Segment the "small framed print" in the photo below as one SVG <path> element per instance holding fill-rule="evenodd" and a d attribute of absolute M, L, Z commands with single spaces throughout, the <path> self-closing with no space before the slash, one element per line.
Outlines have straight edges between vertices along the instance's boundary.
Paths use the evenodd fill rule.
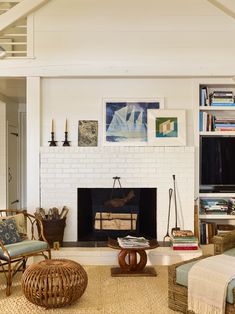
<path fill-rule="evenodd" d="M 78 146 L 88 147 L 91 146 L 91 147 L 99 145 L 98 144 L 98 121 L 92 120 L 79 120 L 78 123 Z"/>
<path fill-rule="evenodd" d="M 150 109 L 152 110 L 148 110 L 148 143 L 153 146 L 186 146 L 186 114 L 185 110 L 156 110 Z"/>

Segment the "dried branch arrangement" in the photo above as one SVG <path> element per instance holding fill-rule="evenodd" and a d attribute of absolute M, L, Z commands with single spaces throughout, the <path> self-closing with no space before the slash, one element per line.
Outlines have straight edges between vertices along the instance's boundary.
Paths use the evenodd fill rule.
<path fill-rule="evenodd" d="M 37 208 L 35 214 L 36 217 L 41 220 L 57 220 L 66 218 L 67 215 L 69 210 L 68 207 L 65 206 L 64 205 L 59 214 L 59 209 L 55 207 L 51 208 L 47 211 L 43 208 Z"/>

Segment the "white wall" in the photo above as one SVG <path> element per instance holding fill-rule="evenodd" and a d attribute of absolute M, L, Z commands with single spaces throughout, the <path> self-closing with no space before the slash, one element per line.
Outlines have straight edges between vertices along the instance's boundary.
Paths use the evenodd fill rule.
<path fill-rule="evenodd" d="M 194 171 L 194 150 L 181 148 L 154 148 L 150 147 L 120 148 L 106 149 L 99 140 L 99 148 L 85 148 L 85 155 L 82 148 L 77 148 L 78 130 L 78 119 L 94 119 L 99 121 L 99 134 L 101 139 L 102 129 L 103 98 L 142 99 L 163 96 L 165 100 L 165 109 L 185 109 L 187 113 L 187 146 L 194 146 L 194 134 L 193 101 L 194 79 L 168 79 L 86 78 L 43 78 L 41 84 L 41 143 L 44 147 L 41 151 L 41 206 L 48 208 L 55 206 L 61 207 L 66 204 L 70 209 L 68 220 L 69 229 L 65 232 L 65 241 L 76 241 L 77 187 L 111 187 L 113 175 L 121 175 L 123 182 L 123 186 L 136 187 L 158 187 L 158 239 L 162 240 L 166 227 L 168 194 L 168 190 L 172 185 L 172 174 L 177 174 L 182 211 L 182 227 L 193 229 Z M 66 118 L 68 118 L 69 139 L 73 147 L 65 150 L 57 148 L 44 148 L 49 146 L 48 141 L 50 137 L 52 119 L 54 119 L 55 129 L 55 137 L 58 142 L 58 146 L 62 146 Z M 136 158 L 133 166 L 133 159 Z M 145 166 L 144 161 L 148 162 Z"/>
<path fill-rule="evenodd" d="M 41 142 L 42 146 L 48 146 L 48 142 L 50 138 L 51 126 L 51 120 L 54 119 L 55 123 L 55 135 L 60 147 L 64 136 L 65 121 L 68 117 L 69 133 L 69 138 L 72 142 L 72 145 L 77 146 L 78 132 L 78 120 L 87 120 L 92 119 L 99 120 L 99 134 L 101 139 L 102 128 L 103 98 L 121 98 L 123 99 L 132 98 L 136 99 L 141 98 L 151 98 L 163 96 L 165 100 L 165 109 L 186 109 L 187 113 L 187 146 L 194 146 L 193 105 L 193 80 L 189 79 L 133 79 L 121 78 L 117 79 L 107 78 L 89 78 L 85 79 L 71 78 L 50 79 L 44 78 L 42 81 L 42 90 L 41 94 L 42 98 L 41 107 Z"/>
<path fill-rule="evenodd" d="M 0 141 L 1 145 L 0 154 L 0 208 L 6 208 L 6 198 L 7 200 L 6 191 L 6 105 L 4 102 L 0 101 Z"/>
<path fill-rule="evenodd" d="M 233 76 L 235 72 L 234 56 L 235 52 L 235 43 L 232 39 L 235 34 L 235 24 L 233 19 L 205 0 L 118 0 L 51 0 L 37 11 L 30 15 L 30 20 L 34 26 L 34 30 L 30 29 L 34 36 L 30 36 L 30 51 L 34 51 L 35 59 L 23 60 L 14 60 L 14 66 L 11 60 L 1 60 L 1 71 L 0 76 L 15 75 L 47 76 L 54 75 L 60 76 L 79 75 L 122 75 L 193 76 L 224 75 Z"/>
<path fill-rule="evenodd" d="M 157 188 L 157 240 L 162 241 L 166 231 L 167 225 L 168 203 L 168 195 L 169 188 L 173 188 L 173 182 L 172 175 L 176 174 L 176 186 L 178 214 L 178 225 L 183 229 L 193 229 L 194 215 L 193 216 L 194 195 L 194 147 L 43 147 L 41 150 L 40 166 L 41 180 L 41 206 L 47 210 L 52 207 L 57 207 L 61 209 L 65 204 L 70 209 L 66 220 L 67 225 L 64 238 L 65 241 L 77 241 L 77 188 L 102 187 L 108 188 L 112 187 L 113 181 L 112 177 L 117 175 L 121 177 L 122 187 L 148 187 Z M 170 230 L 174 225 L 174 202 L 172 202 L 171 213 Z"/>
<path fill-rule="evenodd" d="M 132 67 L 137 67 L 147 73 L 154 69 L 156 76 L 165 66 L 167 75 L 174 75 L 175 67 L 179 70 L 178 75 L 183 74 L 185 69 L 194 67 L 200 70 L 214 68 L 214 71 L 223 71 L 224 65 L 233 65 L 233 57 L 235 53 L 235 42 L 231 40 L 235 33 L 235 25 L 234 20 L 205 0 L 179 0 L 175 1 L 169 0 L 127 0 L 98 0 L 53 0 L 34 13 L 34 51 L 38 61 L 50 61 L 53 66 L 64 64 L 73 67 L 80 64 L 91 69 L 98 65 L 111 67 L 111 72 L 117 67 L 125 66 L 131 71 Z M 53 71 L 53 67 L 47 70 Z"/>

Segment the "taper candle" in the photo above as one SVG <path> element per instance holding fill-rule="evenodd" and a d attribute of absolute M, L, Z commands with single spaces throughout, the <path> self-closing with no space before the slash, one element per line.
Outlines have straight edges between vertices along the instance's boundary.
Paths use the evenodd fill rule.
<path fill-rule="evenodd" d="M 68 132 L 68 123 L 66 118 L 65 128 L 65 132 Z"/>
<path fill-rule="evenodd" d="M 54 120 L 52 119 L 51 133 L 52 132 L 54 132 Z"/>

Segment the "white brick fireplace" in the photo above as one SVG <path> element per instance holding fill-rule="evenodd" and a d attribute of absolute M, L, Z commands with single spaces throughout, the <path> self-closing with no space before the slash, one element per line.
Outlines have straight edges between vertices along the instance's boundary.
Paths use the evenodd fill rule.
<path fill-rule="evenodd" d="M 178 221 L 181 228 L 193 229 L 194 212 L 193 208 L 194 202 L 194 147 L 41 147 L 40 170 L 40 184 L 41 188 L 40 195 L 42 207 L 47 209 L 54 206 L 60 208 L 66 204 L 70 209 L 67 219 L 67 225 L 65 229 L 64 241 L 77 241 L 77 188 L 88 188 L 101 187 L 108 188 L 112 187 L 113 181 L 112 176 L 121 176 L 122 187 L 146 187 L 157 188 L 157 240 L 161 242 L 166 232 L 168 208 L 168 190 L 173 187 L 173 183 L 172 174 L 176 175 L 178 215 Z M 171 228 L 174 223 L 174 200 L 172 203 Z"/>

